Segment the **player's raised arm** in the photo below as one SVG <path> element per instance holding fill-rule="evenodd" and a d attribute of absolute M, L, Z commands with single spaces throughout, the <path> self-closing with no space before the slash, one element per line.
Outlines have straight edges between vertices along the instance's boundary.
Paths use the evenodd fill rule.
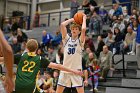
<path fill-rule="evenodd" d="M 2 54 L 4 58 L 4 62 L 7 70 L 6 75 L 5 86 L 7 87 L 5 87 L 7 91 L 7 93 L 11 93 L 13 90 L 13 83 L 12 79 L 13 75 L 13 53 L 11 47 L 6 40 L 0 28 L 0 48 L 2 52 Z"/>
<path fill-rule="evenodd" d="M 62 39 L 66 39 L 65 38 L 67 34 L 67 28 L 66 27 L 69 23 L 74 22 L 74 19 L 72 18 L 70 19 L 69 19 L 61 23 L 61 27 Z"/>
<path fill-rule="evenodd" d="M 84 43 L 85 42 L 85 38 L 86 28 L 86 16 L 87 15 L 83 14 L 83 18 L 82 29 L 80 37 L 81 43 Z"/>

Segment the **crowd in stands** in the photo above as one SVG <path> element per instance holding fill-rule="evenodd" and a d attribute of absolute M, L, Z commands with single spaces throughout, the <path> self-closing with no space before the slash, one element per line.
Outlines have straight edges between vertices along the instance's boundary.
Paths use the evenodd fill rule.
<path fill-rule="evenodd" d="M 121 5 L 117 4 L 119 3 L 113 4 L 112 9 L 108 10 L 110 11 L 105 10 L 104 6 L 103 5 L 99 8 L 98 6 L 96 9 L 97 3 L 95 2 L 86 2 L 89 0 L 83 0 L 83 7 L 90 7 L 88 8 L 83 8 L 85 9 L 85 13 L 87 16 L 87 26 L 88 30 L 86 36 L 85 45 L 85 49 L 83 53 L 83 59 L 85 60 L 86 68 L 90 67 L 95 70 L 93 72 L 90 68 L 89 71 L 89 76 L 91 75 L 95 75 L 94 79 L 90 79 L 95 81 L 95 89 L 97 89 L 98 83 L 98 79 L 105 81 L 109 70 L 110 70 L 114 71 L 114 67 L 112 62 L 112 58 L 113 54 L 120 54 L 123 52 L 122 51 L 126 54 L 132 55 L 136 55 L 136 53 L 140 48 L 139 49 L 140 43 L 140 35 L 138 31 L 140 30 L 140 17 L 137 10 L 134 8 L 132 11 L 131 15 L 128 15 L 128 11 L 126 7 L 121 7 Z M 61 33 L 59 28 L 54 37 L 45 30 L 42 31 L 42 42 L 39 42 L 39 47 L 36 53 L 41 56 L 45 57 L 51 61 L 59 64 L 63 64 L 63 46 L 61 42 L 62 40 Z M 37 87 L 38 85 L 41 90 L 41 91 L 45 91 L 45 93 L 50 93 L 50 91 L 54 91 L 56 90 L 57 80 L 58 82 L 59 71 L 52 69 L 41 69 L 39 75 L 38 74 Z M 11 36 L 7 39 L 13 50 L 14 54 L 27 52 L 26 51 L 26 43 L 28 39 L 28 36 L 19 28 L 15 29 L 17 30 L 12 31 Z M 71 0 L 73 1 L 71 5 L 71 11 L 72 13 L 76 13 L 74 8 L 78 8 L 79 6 L 78 2 L 75 0 Z M 101 34 L 102 26 L 103 25 L 108 25 L 111 27 L 107 29 L 107 33 L 105 33 Z M 97 48 L 95 48 L 95 44 L 93 35 L 98 35 L 97 40 Z M 138 66 L 140 69 L 140 63 L 139 61 Z M 74 14 L 71 14 L 72 18 Z M 139 56 L 140 54 L 140 53 L 137 53 Z M 95 0 L 91 0 L 89 1 L 93 1 Z"/>

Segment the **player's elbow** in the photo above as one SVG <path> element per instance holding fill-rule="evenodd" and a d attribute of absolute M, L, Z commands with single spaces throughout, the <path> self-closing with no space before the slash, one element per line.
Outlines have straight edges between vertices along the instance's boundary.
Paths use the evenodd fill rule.
<path fill-rule="evenodd" d="M 66 27 L 67 24 L 64 22 L 62 22 L 60 26 L 61 27 Z"/>
<path fill-rule="evenodd" d="M 82 31 L 86 31 L 86 28 L 82 28 Z"/>
<path fill-rule="evenodd" d="M 4 50 L 7 54 L 13 54 L 12 48 L 9 46 L 10 47 L 5 47 Z"/>

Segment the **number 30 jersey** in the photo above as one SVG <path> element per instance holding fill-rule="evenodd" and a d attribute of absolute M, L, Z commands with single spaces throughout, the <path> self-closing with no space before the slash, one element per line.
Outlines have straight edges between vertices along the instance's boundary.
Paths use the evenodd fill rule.
<path fill-rule="evenodd" d="M 83 48 L 80 42 L 79 38 L 75 40 L 72 40 L 72 36 L 71 38 L 68 34 L 64 40 L 63 39 L 64 49 L 64 56 L 63 65 L 68 68 L 78 70 L 82 70 L 82 56 Z M 67 73 L 69 72 L 64 72 Z"/>

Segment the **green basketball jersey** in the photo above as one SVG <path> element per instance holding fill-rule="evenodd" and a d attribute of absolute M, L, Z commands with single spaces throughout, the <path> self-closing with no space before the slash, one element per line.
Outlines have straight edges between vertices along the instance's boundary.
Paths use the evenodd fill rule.
<path fill-rule="evenodd" d="M 50 62 L 46 59 L 36 55 L 31 55 L 30 53 L 27 53 L 23 54 L 20 58 L 20 62 L 19 60 L 17 72 L 16 79 L 15 84 L 16 82 L 16 88 L 15 86 L 16 93 L 32 93 L 35 87 L 36 81 L 36 77 L 41 67 L 42 68 L 47 68 L 47 66 L 48 66 Z M 15 58 L 15 63 L 17 63 L 17 61 Z M 18 60 L 18 57 L 14 57 L 17 58 Z"/>

